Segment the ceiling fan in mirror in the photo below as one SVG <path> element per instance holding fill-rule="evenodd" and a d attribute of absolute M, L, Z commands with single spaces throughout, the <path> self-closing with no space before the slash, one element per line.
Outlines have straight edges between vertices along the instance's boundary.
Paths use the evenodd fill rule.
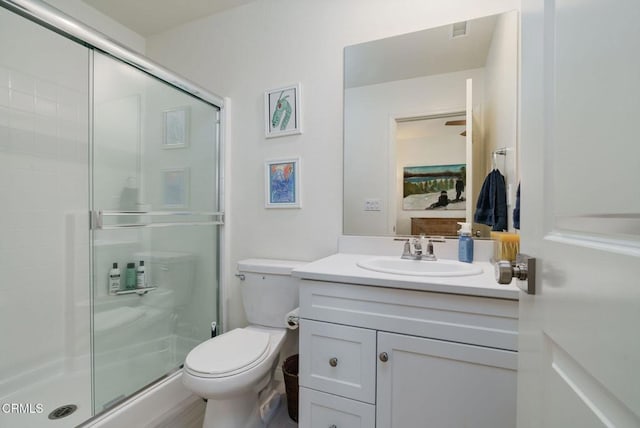
<path fill-rule="evenodd" d="M 445 126 L 466 126 L 466 119 L 463 119 L 459 120 L 453 120 L 445 122 Z M 465 130 L 459 134 L 462 136 L 466 136 L 466 130 Z"/>

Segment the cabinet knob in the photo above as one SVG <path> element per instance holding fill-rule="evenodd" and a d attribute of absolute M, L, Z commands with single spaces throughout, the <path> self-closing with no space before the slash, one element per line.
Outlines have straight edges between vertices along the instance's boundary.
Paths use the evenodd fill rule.
<path fill-rule="evenodd" d="M 334 424 L 333 424 L 328 427 L 330 428 L 336 428 L 338 427 Z"/>
<path fill-rule="evenodd" d="M 385 352 L 383 352 L 379 354 L 379 357 L 380 361 L 385 362 L 387 362 L 389 358 L 387 353 Z"/>
<path fill-rule="evenodd" d="M 338 359 L 334 357 L 329 360 L 329 363 L 331 367 L 336 367 L 338 363 Z"/>

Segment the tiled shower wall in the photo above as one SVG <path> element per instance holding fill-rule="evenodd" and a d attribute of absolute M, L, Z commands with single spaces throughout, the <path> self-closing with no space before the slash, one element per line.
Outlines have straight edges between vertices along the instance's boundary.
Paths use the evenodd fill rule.
<path fill-rule="evenodd" d="M 81 46 L 0 8 L 0 158 L 0 322 L 2 357 L 0 361 L 0 398 L 24 384 L 69 372 L 84 372 L 87 377 L 87 390 L 80 393 L 89 394 L 89 294 L 88 175 L 88 50 Z"/>

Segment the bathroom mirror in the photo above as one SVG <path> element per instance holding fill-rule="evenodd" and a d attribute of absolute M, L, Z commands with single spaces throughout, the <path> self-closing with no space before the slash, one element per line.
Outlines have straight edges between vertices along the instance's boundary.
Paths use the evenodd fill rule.
<path fill-rule="evenodd" d="M 349 235 L 404 235 L 424 233 L 432 235 L 456 236 L 457 221 L 472 221 L 478 193 L 487 174 L 495 167 L 505 175 L 508 205 L 512 205 L 517 185 L 517 68 L 518 26 L 517 12 L 513 11 L 346 47 L 344 53 L 344 191 L 343 233 Z M 473 229 L 488 237 L 489 227 L 474 224 Z"/>

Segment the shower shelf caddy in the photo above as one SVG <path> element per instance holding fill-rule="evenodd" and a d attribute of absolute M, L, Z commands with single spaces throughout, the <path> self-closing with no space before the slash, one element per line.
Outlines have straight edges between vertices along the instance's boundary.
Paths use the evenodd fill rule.
<path fill-rule="evenodd" d="M 127 290 L 121 290 L 114 293 L 112 294 L 117 296 L 122 295 L 137 294 L 141 296 L 146 294 L 151 291 L 155 290 L 159 287 L 151 286 L 149 287 L 139 288 Z"/>

